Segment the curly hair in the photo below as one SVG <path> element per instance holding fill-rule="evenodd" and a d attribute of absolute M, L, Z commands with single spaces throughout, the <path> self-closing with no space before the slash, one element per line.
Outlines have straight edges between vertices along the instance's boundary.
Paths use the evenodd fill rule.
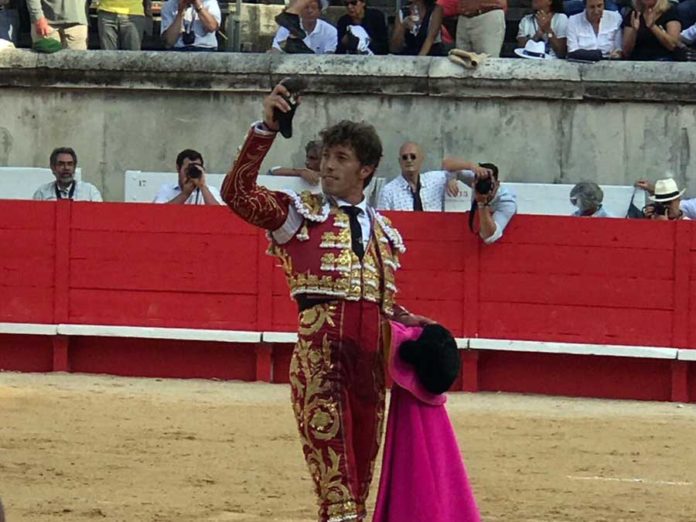
<path fill-rule="evenodd" d="M 353 150 L 358 160 L 362 166 L 372 166 L 376 170 L 382 157 L 383 149 L 381 141 L 374 126 L 361 122 L 355 122 L 344 120 L 336 124 L 326 128 L 320 132 L 323 148 L 330 148 L 336 146 L 348 146 Z M 364 186 L 368 185 L 374 174 L 368 177 L 364 182 Z"/>

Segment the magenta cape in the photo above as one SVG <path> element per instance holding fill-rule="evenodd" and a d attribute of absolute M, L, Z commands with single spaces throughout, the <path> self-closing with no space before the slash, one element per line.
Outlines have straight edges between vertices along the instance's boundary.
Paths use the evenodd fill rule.
<path fill-rule="evenodd" d="M 389 370 L 395 382 L 392 388 L 381 474 L 373 522 L 480 522 L 480 517 L 453 429 L 441 396 L 423 396 L 422 390 L 413 388 L 415 380 L 398 363 L 396 349 L 404 340 L 415 339 L 420 335 L 422 328 L 409 328 L 392 322 L 392 338 Z"/>

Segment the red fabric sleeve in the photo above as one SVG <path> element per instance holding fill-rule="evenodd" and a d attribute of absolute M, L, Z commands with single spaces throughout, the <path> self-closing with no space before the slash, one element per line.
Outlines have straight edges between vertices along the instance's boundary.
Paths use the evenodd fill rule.
<path fill-rule="evenodd" d="M 282 226 L 288 215 L 291 199 L 287 194 L 273 191 L 258 185 L 256 181 L 260 166 L 275 138 L 275 134 L 264 134 L 256 132 L 251 128 L 231 170 L 226 176 L 221 187 L 221 196 L 227 205 L 244 220 L 256 226 L 270 230 L 276 230 Z"/>

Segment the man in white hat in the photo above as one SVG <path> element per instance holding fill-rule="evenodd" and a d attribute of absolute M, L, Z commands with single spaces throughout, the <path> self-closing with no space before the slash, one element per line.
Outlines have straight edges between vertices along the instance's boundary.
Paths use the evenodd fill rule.
<path fill-rule="evenodd" d="M 649 199 L 653 202 L 645 207 L 645 214 L 647 218 L 657 220 L 668 220 L 689 219 L 680 208 L 681 197 L 686 189 L 679 190 L 678 186 L 675 180 L 671 178 L 657 180 L 654 187 L 653 194 Z"/>

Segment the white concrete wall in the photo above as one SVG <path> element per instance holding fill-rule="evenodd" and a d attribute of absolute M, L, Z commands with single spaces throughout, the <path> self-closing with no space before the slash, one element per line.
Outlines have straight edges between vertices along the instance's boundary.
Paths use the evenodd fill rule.
<path fill-rule="evenodd" d="M 428 154 L 425 169 L 438 168 L 443 154 L 459 154 L 477 161 L 492 161 L 500 166 L 502 178 L 513 181 L 572 183 L 585 179 L 604 184 L 628 184 L 641 175 L 656 178 L 669 169 L 696 196 L 691 155 L 696 129 L 696 68 L 687 63 L 612 63 L 589 65 L 498 59 L 490 60 L 472 74 L 441 58 L 296 56 L 260 54 L 194 53 L 62 52 L 46 56 L 20 50 L 0 53 L 0 166 L 47 166 L 50 150 L 65 144 L 76 149 L 85 179 L 98 185 L 107 200 L 123 200 L 123 174 L 125 170 L 173 171 L 176 154 L 184 148 L 200 149 L 211 172 L 226 172 L 251 122 L 261 116 L 261 98 L 280 77 L 299 72 L 306 75 L 311 86 L 296 117 L 293 140 L 278 138 L 263 167 L 277 165 L 302 166 L 303 145 L 327 125 L 344 118 L 373 122 L 383 139 L 385 154 L 379 175 L 390 177 L 398 173 L 397 149 L 405 139 L 421 142 Z"/>

